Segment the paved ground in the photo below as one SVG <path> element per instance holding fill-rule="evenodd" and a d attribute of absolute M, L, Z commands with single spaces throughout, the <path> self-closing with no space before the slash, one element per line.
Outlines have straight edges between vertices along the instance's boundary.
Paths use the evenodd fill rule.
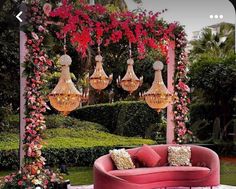
<path fill-rule="evenodd" d="M 68 189 L 93 189 L 93 185 L 89 185 L 91 186 L 73 186 Z M 236 189 L 236 186 L 234 186 L 222 185 L 218 187 L 213 187 L 213 189 Z M 189 189 L 189 187 L 176 187 L 178 188 L 174 187 L 170 187 L 167 189 Z M 192 187 L 192 189 L 210 189 L 210 187 Z"/>

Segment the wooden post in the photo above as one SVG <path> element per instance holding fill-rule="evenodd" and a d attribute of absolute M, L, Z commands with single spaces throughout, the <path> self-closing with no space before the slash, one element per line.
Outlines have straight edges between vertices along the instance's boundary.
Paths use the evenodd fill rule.
<path fill-rule="evenodd" d="M 25 60 L 25 56 L 27 52 L 25 45 L 25 44 L 27 40 L 26 34 L 20 29 L 20 131 L 19 149 L 20 166 L 20 170 L 24 165 L 24 163 L 23 161 L 24 157 L 23 142 L 25 131 L 25 127 L 26 123 L 25 122 L 25 100 L 24 94 L 26 85 L 26 79 L 23 75 L 24 69 L 23 64 Z M 20 9 L 23 13 L 21 17 L 22 19 L 23 20 L 24 20 L 26 9 L 26 5 L 22 3 Z M 19 25 L 23 26 L 25 23 L 24 21 Z"/>
<path fill-rule="evenodd" d="M 168 50 L 168 54 L 169 62 L 167 66 L 167 84 L 169 92 L 172 94 L 174 93 L 174 82 L 175 64 L 175 42 L 170 42 L 170 44 Z M 166 143 L 169 144 L 173 143 L 174 137 L 174 131 L 175 125 L 174 120 L 173 105 L 169 105 L 167 108 L 167 121 L 166 138 Z"/>

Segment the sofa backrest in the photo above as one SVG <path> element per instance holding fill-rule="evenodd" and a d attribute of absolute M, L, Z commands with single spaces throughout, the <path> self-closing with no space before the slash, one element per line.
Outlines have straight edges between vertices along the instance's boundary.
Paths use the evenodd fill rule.
<path fill-rule="evenodd" d="M 194 166 L 210 166 L 212 161 L 216 161 L 218 163 L 219 159 L 216 153 L 213 151 L 207 148 L 195 145 L 188 145 L 186 146 L 191 146 L 191 162 L 193 165 Z M 161 157 L 161 159 L 158 166 L 163 166 L 168 165 L 168 147 L 171 146 L 180 146 L 177 144 L 165 144 L 161 145 L 155 145 L 151 146 Z M 108 171 L 116 169 L 112 160 L 109 154 L 108 154 L 104 156 L 103 156 L 96 160 L 95 165 L 98 168 L 103 170 L 104 171 Z M 129 154 L 130 152 L 131 157 L 134 156 L 135 156 L 135 154 L 140 148 L 139 146 L 138 148 L 128 149 Z"/>
<path fill-rule="evenodd" d="M 217 155 L 215 152 L 207 148 L 196 145 L 190 145 L 186 144 L 186 146 L 190 146 L 191 148 L 191 160 L 190 160 L 193 166 L 204 166 L 208 164 L 209 164 L 209 158 L 216 157 Z M 155 150 L 161 157 L 161 159 L 158 165 L 159 166 L 163 166 L 168 165 L 168 147 L 171 146 L 181 146 L 177 144 L 163 144 L 161 145 L 155 145 L 151 146 L 153 150 Z M 135 156 L 135 153 L 140 149 L 138 148 L 134 148 L 136 149 L 132 149 L 128 150 L 131 155 L 131 156 Z M 208 158 L 203 158 L 205 157 L 210 157 Z M 201 157 L 202 156 L 204 157 Z"/>

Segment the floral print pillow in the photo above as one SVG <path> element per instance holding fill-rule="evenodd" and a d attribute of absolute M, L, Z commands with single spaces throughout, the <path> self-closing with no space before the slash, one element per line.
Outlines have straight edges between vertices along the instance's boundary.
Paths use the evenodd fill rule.
<path fill-rule="evenodd" d="M 168 149 L 168 162 L 170 166 L 192 166 L 191 162 L 190 164 L 191 154 L 191 147 L 187 146 L 169 146 Z"/>
<path fill-rule="evenodd" d="M 118 170 L 132 169 L 136 167 L 135 166 L 133 162 L 132 161 L 130 154 L 123 148 L 123 149 L 116 150 L 118 149 L 110 150 L 109 152 L 112 159 Z"/>

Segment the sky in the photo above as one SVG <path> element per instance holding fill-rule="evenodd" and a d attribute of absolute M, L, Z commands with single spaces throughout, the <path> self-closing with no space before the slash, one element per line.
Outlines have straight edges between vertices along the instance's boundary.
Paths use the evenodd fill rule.
<path fill-rule="evenodd" d="M 143 3 L 141 5 L 142 9 L 146 9 L 146 10 L 155 12 L 160 11 L 166 8 L 169 10 L 160 16 L 169 22 L 177 21 L 184 25 L 185 25 L 185 29 L 189 40 L 191 40 L 193 31 L 199 31 L 203 28 L 207 26 L 222 22 L 236 23 L 235 14 L 235 10 L 233 6 L 229 0 L 142 0 Z M 129 10 L 135 10 L 139 5 L 133 2 L 133 0 L 125 0 L 128 6 Z M 218 15 L 218 18 L 215 18 L 215 15 Z M 223 18 L 219 18 L 222 14 Z M 210 18 L 210 15 L 212 15 L 213 18 Z"/>

